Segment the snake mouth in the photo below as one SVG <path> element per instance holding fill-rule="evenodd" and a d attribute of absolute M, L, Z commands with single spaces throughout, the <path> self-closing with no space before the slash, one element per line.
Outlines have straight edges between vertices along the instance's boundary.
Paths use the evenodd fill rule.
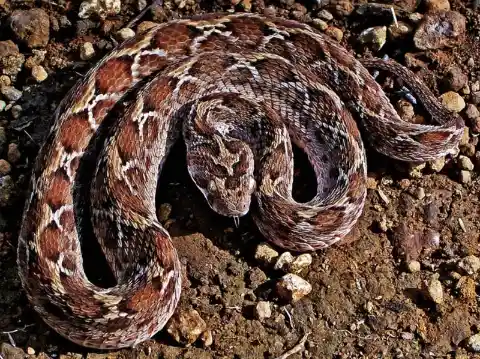
<path fill-rule="evenodd" d="M 249 206 L 246 206 L 246 208 L 241 207 L 237 208 L 232 208 L 231 206 L 225 207 L 225 205 L 217 202 L 217 203 L 212 204 L 212 209 L 219 214 L 223 216 L 233 218 L 233 219 L 245 216 L 248 212 L 249 210 Z"/>
<path fill-rule="evenodd" d="M 227 217 L 233 218 L 233 219 L 244 216 L 248 213 L 250 205 L 250 201 L 247 202 L 235 203 L 219 200 L 218 198 L 214 199 L 210 195 L 208 199 L 207 197 L 207 201 L 212 210 L 221 215 Z"/>

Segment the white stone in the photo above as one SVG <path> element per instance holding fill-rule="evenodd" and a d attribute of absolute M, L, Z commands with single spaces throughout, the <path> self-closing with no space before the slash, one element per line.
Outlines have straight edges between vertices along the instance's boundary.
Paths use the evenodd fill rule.
<path fill-rule="evenodd" d="M 283 276 L 277 284 L 276 288 L 279 296 L 284 300 L 291 302 L 296 302 L 305 296 L 309 294 L 312 290 L 312 285 L 302 278 L 294 274 L 290 273 Z"/>
<path fill-rule="evenodd" d="M 474 275 L 480 268 L 480 259 L 473 255 L 472 255 L 462 258 L 457 266 L 469 275 Z"/>
<path fill-rule="evenodd" d="M 276 270 L 281 270 L 287 272 L 289 269 L 291 264 L 294 260 L 294 258 L 290 252 L 283 252 L 277 260 L 274 266 L 275 271 Z"/>
<path fill-rule="evenodd" d="M 88 42 L 86 42 L 82 44 L 80 48 L 80 58 L 83 60 L 88 60 L 92 58 L 95 54 L 95 51 L 92 43 Z"/>
<path fill-rule="evenodd" d="M 267 318 L 270 318 L 272 313 L 271 310 L 271 306 L 270 302 L 264 301 L 259 301 L 255 307 L 255 317 L 260 320 Z"/>
<path fill-rule="evenodd" d="M 293 262 L 291 263 L 290 268 L 290 272 L 297 274 L 301 272 L 304 269 L 310 266 L 312 262 L 312 255 L 308 253 L 304 253 L 295 258 Z"/>
<path fill-rule="evenodd" d="M 256 251 L 254 256 L 256 260 L 267 264 L 271 264 L 279 255 L 279 253 L 268 244 L 266 243 L 262 243 L 257 246 Z"/>
<path fill-rule="evenodd" d="M 479 333 L 472 336 L 468 339 L 468 345 L 472 350 L 476 352 L 480 352 L 480 333 Z"/>

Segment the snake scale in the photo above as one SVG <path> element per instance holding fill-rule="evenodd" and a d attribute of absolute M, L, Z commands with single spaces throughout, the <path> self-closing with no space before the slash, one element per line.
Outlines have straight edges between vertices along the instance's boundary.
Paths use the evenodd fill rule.
<path fill-rule="evenodd" d="M 311 251 L 324 248 L 340 240 L 350 231 L 362 212 L 366 194 L 366 157 L 361 135 L 380 153 L 401 161 L 426 161 L 455 152 L 464 127 L 462 119 L 446 110 L 411 71 L 391 60 L 369 59 L 359 61 L 339 44 L 306 25 L 293 21 L 242 13 L 238 14 L 211 14 L 159 24 L 122 43 L 105 57 L 74 86 L 57 108 L 54 124 L 34 164 L 18 247 L 18 262 L 20 278 L 29 300 L 45 322 L 61 335 L 82 346 L 107 349 L 133 346 L 149 338 L 164 327 L 177 306 L 181 289 L 181 269 L 179 259 L 170 237 L 156 217 L 155 197 L 158 177 L 171 146 L 182 136 L 187 149 L 187 163 L 190 176 L 214 211 L 234 218 L 245 215 L 251 206 L 252 216 L 266 239 L 283 248 L 295 251 Z M 79 167 L 89 145 L 103 128 L 101 123 L 129 93 L 135 94 L 111 125 L 97 157 L 90 190 L 90 217 L 93 229 L 116 280 L 114 287 L 102 288 L 89 281 L 84 272 L 73 195 Z M 370 74 L 369 69 L 387 70 L 404 81 L 432 116 L 435 125 L 414 124 L 402 121 L 382 89 Z M 317 179 L 317 193 L 309 202 L 299 203 L 292 198 L 293 167 L 292 142 L 307 154 Z"/>

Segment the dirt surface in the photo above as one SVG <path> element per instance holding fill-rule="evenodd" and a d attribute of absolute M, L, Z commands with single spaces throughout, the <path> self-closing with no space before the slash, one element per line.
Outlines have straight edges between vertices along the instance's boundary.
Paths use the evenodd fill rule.
<path fill-rule="evenodd" d="M 396 6 L 398 20 L 410 24 L 411 29 L 401 40 L 388 36 L 386 44 L 377 52 L 373 43 L 359 44 L 362 31 L 373 26 L 392 26 L 390 12 L 381 11 L 375 15 L 358 14 L 359 6 L 368 2 L 333 1 L 255 0 L 231 1 L 168 1 L 146 13 L 142 20 L 163 21 L 205 12 L 234 10 L 267 13 L 315 24 L 360 56 L 389 54 L 415 71 L 437 95 L 453 90 L 463 98 L 467 106 L 459 110 L 470 129 L 463 140 L 459 157 L 417 167 L 400 164 L 369 151 L 369 192 L 364 212 L 355 230 L 346 243 L 313 254 L 313 263 L 299 274 L 314 289 L 295 304 L 280 299 L 275 289 L 276 283 L 285 273 L 255 258 L 257 246 L 264 241 L 249 216 L 242 218 L 237 229 L 231 221 L 212 212 L 188 177 L 183 144 L 177 144 L 160 180 L 158 203 L 172 205 L 167 223 L 185 270 L 182 298 L 176 313 L 190 313 L 194 308 L 206 324 L 202 338 L 187 346 L 178 342 L 164 330 L 136 348 L 112 352 L 91 351 L 74 345 L 60 337 L 39 318 L 28 303 L 17 276 L 16 259 L 17 238 L 31 165 L 51 123 L 53 110 L 71 86 L 114 45 L 117 34 L 139 11 L 137 1 L 124 0 L 119 14 L 79 19 L 79 1 L 0 1 L 0 85 L 20 90 L 22 95 L 18 100 L 12 90 L 2 90 L 0 106 L 0 302 L 0 353 L 3 358 L 21 358 L 27 351 L 32 357 L 95 358 L 225 358 L 246 359 L 275 358 L 295 346 L 308 333 L 307 341 L 289 358 L 480 358 L 480 337 L 479 289 L 478 285 L 480 214 L 478 169 L 480 161 L 476 135 L 480 128 L 480 115 L 475 110 L 480 101 L 480 14 L 471 1 L 415 1 L 399 0 L 382 2 Z M 425 15 L 432 6 L 446 5 L 466 18 L 466 35 L 453 41 L 452 47 L 422 50 L 415 48 L 414 35 L 420 25 L 408 19 L 415 12 Z M 87 271 L 93 279 L 100 281 L 109 275 L 94 244 L 87 243 L 85 253 Z M 311 179 L 308 162 L 298 153 L 296 189 L 296 198 L 308 198 Z M 34 26 L 33 35 L 29 36 L 11 24 L 15 18 Z M 257 305 L 266 301 L 272 310 L 269 317 L 258 319 Z M 86 42 L 93 43 L 95 54 L 84 61 L 80 55 Z M 44 13 L 25 13 L 31 9 L 43 9 Z"/>

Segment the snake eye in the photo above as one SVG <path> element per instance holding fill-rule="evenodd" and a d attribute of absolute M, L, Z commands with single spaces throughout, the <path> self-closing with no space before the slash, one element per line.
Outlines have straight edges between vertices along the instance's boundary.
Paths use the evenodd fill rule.
<path fill-rule="evenodd" d="M 232 168 L 234 172 L 235 173 L 239 167 L 240 163 L 240 160 L 238 161 L 234 163 L 233 162 Z"/>

